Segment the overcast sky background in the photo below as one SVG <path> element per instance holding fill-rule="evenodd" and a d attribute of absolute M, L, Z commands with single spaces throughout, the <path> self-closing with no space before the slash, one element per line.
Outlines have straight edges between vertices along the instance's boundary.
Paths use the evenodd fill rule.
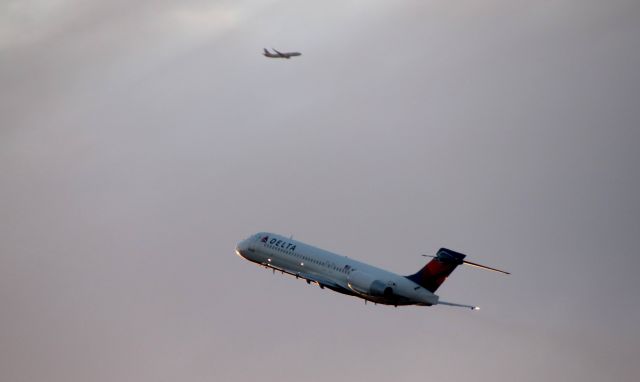
<path fill-rule="evenodd" d="M 632 0 L 484 1 L 136 1 L 0 0 L 0 380 L 5 381 L 360 381 L 637 381 L 640 375 L 640 256 L 640 3 Z M 512 277 L 466 268 L 457 270 L 438 291 L 443 300 L 481 305 L 482 310 L 374 306 L 263 270 L 234 255 L 235 243 L 260 229 L 276 232 L 404 274 L 414 273 L 426 260 L 419 256 L 445 246 L 467 254 L 471 260 L 512 271 Z M 304 52 L 300 58 L 272 61 L 260 56 L 263 47 Z"/>

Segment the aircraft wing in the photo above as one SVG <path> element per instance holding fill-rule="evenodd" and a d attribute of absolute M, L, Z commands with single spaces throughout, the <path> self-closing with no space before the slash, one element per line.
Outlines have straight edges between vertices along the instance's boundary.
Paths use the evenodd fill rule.
<path fill-rule="evenodd" d="M 303 278 L 311 282 L 317 283 L 320 286 L 325 286 L 329 287 L 342 288 L 342 286 L 341 286 L 334 281 L 316 275 L 305 273 L 298 273 L 299 277 Z"/>
<path fill-rule="evenodd" d="M 309 282 L 313 282 L 322 288 L 326 287 L 336 292 L 348 295 L 356 296 L 356 294 L 345 285 L 341 285 L 333 280 L 327 279 L 317 275 L 302 273 L 296 275 L 305 279 Z"/>
<path fill-rule="evenodd" d="M 268 264 L 262 264 L 262 265 L 275 271 L 279 271 L 283 273 L 288 274 L 297 278 L 301 278 L 316 284 L 321 287 L 326 287 L 332 290 L 342 293 L 351 295 L 355 294 L 345 286 L 339 284 L 334 281 L 315 274 L 300 272 L 293 272 Z"/>

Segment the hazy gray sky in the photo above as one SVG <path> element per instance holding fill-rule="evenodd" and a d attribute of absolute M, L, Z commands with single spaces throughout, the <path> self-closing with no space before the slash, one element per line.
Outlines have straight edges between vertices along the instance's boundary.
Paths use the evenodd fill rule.
<path fill-rule="evenodd" d="M 13 382 L 124 381 L 326 381 L 330 380 L 373 381 L 637 381 L 640 375 L 640 257 L 640 22 L 638 1 L 321 1 L 109 1 L 25 0 L 0 2 L 0 380 Z M 510 277 L 459 268 L 438 292 L 444 300 L 481 305 L 479 313 L 442 307 L 397 309 L 370 305 L 265 271 L 235 256 L 235 243 L 258 230 L 270 230 L 407 275 L 424 265 L 420 254 L 445 246 L 468 254 L 471 260 L 513 271 Z M 286 61 L 261 58 L 262 47 L 302 51 L 304 56 Z"/>

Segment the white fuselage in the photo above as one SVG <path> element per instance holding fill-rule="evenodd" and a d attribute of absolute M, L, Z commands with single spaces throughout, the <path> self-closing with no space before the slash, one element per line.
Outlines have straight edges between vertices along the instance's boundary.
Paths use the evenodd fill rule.
<path fill-rule="evenodd" d="M 296 57 L 301 55 L 302 54 L 298 52 L 282 53 L 272 53 L 265 51 L 266 52 L 262 54 L 266 57 L 273 58 L 280 58 L 289 59 L 292 57 Z"/>
<path fill-rule="evenodd" d="M 310 245 L 272 233 L 260 232 L 237 244 L 236 253 L 249 261 L 305 279 L 309 282 L 313 282 L 322 287 L 327 287 L 338 292 L 359 297 L 373 302 L 392 305 L 434 305 L 438 303 L 438 296 L 405 277 Z"/>

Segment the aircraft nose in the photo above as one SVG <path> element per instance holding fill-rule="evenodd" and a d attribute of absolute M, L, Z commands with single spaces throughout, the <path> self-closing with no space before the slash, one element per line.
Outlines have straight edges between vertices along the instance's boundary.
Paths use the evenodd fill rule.
<path fill-rule="evenodd" d="M 246 257 L 246 252 L 248 249 L 249 245 L 248 240 L 243 240 L 237 244 L 235 251 L 236 251 L 236 254 L 242 257 Z"/>

